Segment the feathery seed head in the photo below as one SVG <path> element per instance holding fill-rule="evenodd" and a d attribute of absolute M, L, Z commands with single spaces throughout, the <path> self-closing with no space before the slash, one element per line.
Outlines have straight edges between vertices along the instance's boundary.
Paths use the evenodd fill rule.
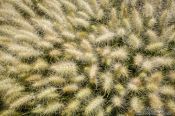
<path fill-rule="evenodd" d="M 80 75 L 78 76 L 72 77 L 70 80 L 71 82 L 76 83 L 83 83 L 85 80 L 85 76 L 84 75 Z"/>
<path fill-rule="evenodd" d="M 149 43 L 151 44 L 147 45 L 146 50 L 156 52 L 157 50 L 161 50 L 164 46 L 164 43 L 160 42 L 155 42 L 157 43 Z"/>
<path fill-rule="evenodd" d="M 121 65 L 123 64 L 116 63 L 114 66 L 114 70 L 117 77 L 122 77 L 120 76 L 127 77 L 128 77 L 128 73 L 129 73 L 128 69 L 124 66 Z"/>
<path fill-rule="evenodd" d="M 49 103 L 45 109 L 44 107 L 43 113 L 40 113 L 45 115 L 54 114 L 52 113 L 59 112 L 62 108 L 63 106 L 64 105 L 58 102 L 52 102 L 54 103 Z"/>
<path fill-rule="evenodd" d="M 72 11 L 76 11 L 76 9 L 77 9 L 75 5 L 67 0 L 60 0 L 60 1 L 67 10 Z"/>
<path fill-rule="evenodd" d="M 75 92 L 79 89 L 78 85 L 74 84 L 69 84 L 71 85 L 65 85 L 67 86 L 63 87 L 63 92 L 66 93 L 74 93 Z"/>
<path fill-rule="evenodd" d="M 175 96 L 175 92 L 173 87 L 168 85 L 166 86 L 164 86 L 160 88 L 160 93 L 161 93 L 168 96 L 168 95 L 173 96 Z"/>
<path fill-rule="evenodd" d="M 175 108 L 174 110 L 175 106 L 175 103 L 172 99 L 171 101 L 169 101 L 167 105 L 170 110 L 174 113 L 175 113 Z"/>
<path fill-rule="evenodd" d="M 15 109 L 21 107 L 21 106 L 26 104 L 31 101 L 34 97 L 33 95 L 26 95 L 22 97 L 15 101 L 11 104 L 10 105 L 10 109 Z"/>
<path fill-rule="evenodd" d="M 155 14 L 152 13 L 154 13 L 154 9 L 152 5 L 150 3 L 146 2 L 144 6 L 144 11 L 143 12 L 145 17 L 151 17 Z"/>
<path fill-rule="evenodd" d="M 152 94 L 149 95 L 149 98 L 150 102 L 149 102 L 151 107 L 155 110 L 163 108 L 162 107 L 162 102 L 160 98 L 157 94 L 152 93 Z"/>
<path fill-rule="evenodd" d="M 56 73 L 63 75 L 67 75 L 71 74 L 75 75 L 77 71 L 77 67 L 75 63 L 73 62 L 61 62 L 57 64 L 53 64 L 51 67 L 52 70 L 56 71 Z"/>
<path fill-rule="evenodd" d="M 114 33 L 110 32 L 106 32 L 106 33 L 96 38 L 97 39 L 93 42 L 98 44 L 102 43 L 105 43 L 110 41 L 114 39 Z"/>
<path fill-rule="evenodd" d="M 65 113 L 66 114 L 69 116 L 70 116 L 75 113 L 77 113 L 75 112 L 79 109 L 80 103 L 80 101 L 79 100 L 75 100 L 73 101 L 72 101 L 68 104 L 66 108 Z"/>
<path fill-rule="evenodd" d="M 113 81 L 112 74 L 108 72 L 107 73 L 102 75 L 103 80 L 102 84 L 103 88 L 104 91 L 108 93 L 109 92 L 110 92 L 112 88 L 113 90 Z"/>
<path fill-rule="evenodd" d="M 131 45 L 131 48 L 137 49 L 141 47 L 142 43 L 141 41 L 136 35 L 132 34 L 129 36 L 128 43 L 130 47 Z"/>
<path fill-rule="evenodd" d="M 97 112 L 100 107 L 102 107 L 104 101 L 103 97 L 99 96 L 98 96 L 91 101 L 89 103 L 86 107 L 85 110 L 85 114 L 88 115 L 92 114 Z"/>
<path fill-rule="evenodd" d="M 112 51 L 110 55 L 111 55 L 111 58 L 123 61 L 124 59 L 125 61 L 128 57 L 128 53 L 126 49 L 124 48 L 119 48 L 117 49 L 113 51 Z"/>
<path fill-rule="evenodd" d="M 119 84 L 118 84 L 116 85 L 115 86 L 115 90 L 118 94 L 119 92 L 119 95 L 123 96 L 124 95 L 126 91 L 123 85 Z"/>
<path fill-rule="evenodd" d="M 50 84 L 57 86 L 58 86 L 62 85 L 66 83 L 66 79 L 58 76 L 50 76 L 48 80 Z"/>
<path fill-rule="evenodd" d="M 113 102 L 114 107 L 120 107 L 122 103 L 122 99 L 120 97 L 116 96 L 115 95 L 112 99 L 112 104 Z"/>
<path fill-rule="evenodd" d="M 56 88 L 51 87 L 49 88 L 44 89 L 46 90 L 42 90 L 40 91 L 42 92 L 38 93 L 37 97 L 36 95 L 37 99 L 41 100 L 42 99 L 52 99 L 58 97 L 58 94 L 56 92 Z"/>
<path fill-rule="evenodd" d="M 144 60 L 142 55 L 141 54 L 137 54 L 134 58 L 134 64 L 137 66 L 141 66 L 143 62 L 143 60 Z"/>
<path fill-rule="evenodd" d="M 132 91 L 138 91 L 139 90 L 142 83 L 141 82 L 139 78 L 135 78 L 131 79 L 131 80 L 128 84 L 128 89 L 130 89 Z"/>
<path fill-rule="evenodd" d="M 89 88 L 83 88 L 85 89 L 81 89 L 76 95 L 76 98 L 81 100 L 84 99 L 85 99 L 90 96 L 92 92 L 91 91 Z"/>
<path fill-rule="evenodd" d="M 140 16 L 139 12 L 135 9 L 132 11 L 132 17 L 131 18 L 133 29 L 137 32 L 139 32 L 143 30 L 143 22 L 141 17 Z"/>
<path fill-rule="evenodd" d="M 48 63 L 43 60 L 45 59 L 36 59 L 38 60 L 34 63 L 33 68 L 35 70 L 40 70 L 38 71 L 45 69 L 49 68 L 48 67 Z"/>
<path fill-rule="evenodd" d="M 138 98 L 137 97 L 133 97 L 131 100 L 131 107 L 133 111 L 137 113 L 141 113 L 141 112 L 143 109 L 143 105 L 142 101 Z"/>

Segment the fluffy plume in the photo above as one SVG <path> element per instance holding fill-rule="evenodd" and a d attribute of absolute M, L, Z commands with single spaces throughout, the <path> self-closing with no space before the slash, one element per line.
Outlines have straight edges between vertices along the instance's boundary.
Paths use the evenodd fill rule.
<path fill-rule="evenodd" d="M 175 15 L 175 4 L 174 0 L 0 0 L 0 116 L 19 116 L 23 115 L 38 116 L 53 116 L 57 115 L 64 116 L 123 116 L 146 115 L 152 113 L 148 115 L 175 115 L 175 102 L 174 98 L 175 94 Z"/>

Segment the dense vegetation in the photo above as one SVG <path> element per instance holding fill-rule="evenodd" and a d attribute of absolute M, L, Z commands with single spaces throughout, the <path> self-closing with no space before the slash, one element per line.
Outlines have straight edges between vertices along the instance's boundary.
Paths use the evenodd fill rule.
<path fill-rule="evenodd" d="M 65 116 L 81 116 L 88 115 L 92 116 L 139 115 L 144 115 L 148 114 L 161 116 L 166 115 L 175 115 L 175 11 L 175 2 L 172 0 L 0 0 L 0 116 L 52 116 L 56 115 Z"/>

